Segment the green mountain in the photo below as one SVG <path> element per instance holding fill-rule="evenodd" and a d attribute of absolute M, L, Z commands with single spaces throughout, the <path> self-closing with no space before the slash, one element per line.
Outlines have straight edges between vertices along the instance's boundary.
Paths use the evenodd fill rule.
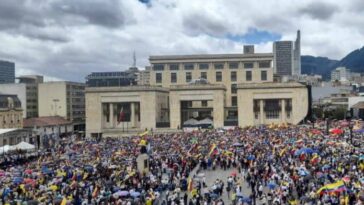
<path fill-rule="evenodd" d="M 335 65 L 340 61 L 330 59 L 326 57 L 317 57 L 311 56 L 305 55 L 307 56 L 301 56 L 301 70 L 302 74 L 315 74 L 322 75 L 324 79 L 329 79 L 330 77 L 331 70 L 335 69 Z"/>
<path fill-rule="evenodd" d="M 339 61 L 330 59 L 326 57 L 316 57 L 307 55 L 305 56 L 301 56 L 301 69 L 303 74 L 318 74 L 323 76 L 323 79 L 328 80 L 330 79 L 330 75 L 332 70 L 338 67 L 342 66 L 348 68 L 353 72 L 364 73 L 364 46 L 360 49 L 354 50 L 342 59 Z"/>

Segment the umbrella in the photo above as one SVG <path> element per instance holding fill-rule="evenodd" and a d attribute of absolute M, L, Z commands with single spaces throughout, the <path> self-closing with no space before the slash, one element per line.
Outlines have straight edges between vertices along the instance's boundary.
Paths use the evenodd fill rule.
<path fill-rule="evenodd" d="M 310 148 L 301 148 L 301 149 L 296 151 L 295 153 L 295 157 L 296 156 L 303 154 L 310 154 L 314 153 L 314 150 Z"/>
<path fill-rule="evenodd" d="M 232 145 L 238 147 L 243 146 L 241 143 L 235 143 Z"/>
<path fill-rule="evenodd" d="M 130 192 L 130 196 L 134 197 L 135 198 L 136 198 L 140 196 L 140 192 Z"/>
<path fill-rule="evenodd" d="M 114 194 L 114 195 L 119 196 L 128 196 L 129 194 L 129 192 L 127 191 L 119 191 L 115 193 Z M 135 193 L 134 191 L 133 193 Z"/>
<path fill-rule="evenodd" d="M 339 135 L 343 133 L 343 130 L 337 128 L 335 129 L 330 130 L 330 133 L 334 134 Z"/>
<path fill-rule="evenodd" d="M 277 185 L 277 184 L 273 182 L 269 182 L 271 183 L 267 183 L 269 184 L 267 185 L 269 189 L 274 189 Z"/>
<path fill-rule="evenodd" d="M 254 155 L 250 155 L 246 158 L 249 160 L 254 160 L 255 158 L 255 156 Z"/>
<path fill-rule="evenodd" d="M 21 177 L 16 177 L 13 179 L 13 183 L 18 184 L 22 183 L 23 182 L 23 178 Z"/>

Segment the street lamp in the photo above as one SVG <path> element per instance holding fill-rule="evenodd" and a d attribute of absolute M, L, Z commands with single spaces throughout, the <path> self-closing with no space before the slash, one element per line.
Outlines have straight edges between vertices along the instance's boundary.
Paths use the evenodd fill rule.
<path fill-rule="evenodd" d="M 348 121 L 348 125 L 350 133 L 350 143 L 353 144 L 352 137 L 353 139 L 353 134 L 352 132 L 353 126 L 351 122 L 352 118 L 351 112 L 349 109 L 346 113 L 346 120 Z"/>

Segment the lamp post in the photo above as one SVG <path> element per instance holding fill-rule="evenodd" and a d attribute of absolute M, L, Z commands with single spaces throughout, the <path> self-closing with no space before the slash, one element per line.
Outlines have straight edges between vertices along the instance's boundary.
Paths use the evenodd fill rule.
<path fill-rule="evenodd" d="M 351 112 L 349 109 L 346 113 L 346 120 L 348 121 L 348 125 L 350 133 L 350 143 L 353 144 L 352 137 L 353 139 L 353 134 L 352 132 L 353 126 L 351 122 L 352 118 Z"/>
<path fill-rule="evenodd" d="M 326 134 L 329 135 L 329 127 L 330 125 L 329 118 L 327 118 L 325 119 L 326 123 Z"/>

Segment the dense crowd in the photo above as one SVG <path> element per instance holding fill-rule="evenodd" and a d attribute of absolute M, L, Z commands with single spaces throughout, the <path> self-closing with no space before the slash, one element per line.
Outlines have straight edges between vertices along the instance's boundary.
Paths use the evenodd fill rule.
<path fill-rule="evenodd" d="M 221 130 L 209 130 L 167 134 L 147 134 L 135 136 L 94 140 L 63 140 L 55 147 L 42 151 L 38 156 L 26 161 L 10 163 L 0 171 L 0 196 L 3 204 L 112 204 L 187 204 L 191 205 L 210 204 L 364 204 L 364 155 L 361 132 L 354 132 L 354 142 L 360 142 L 358 146 L 353 146 L 348 137 L 348 132 L 327 134 L 323 129 L 315 129 L 304 126 L 276 126 L 274 127 L 253 127 L 241 129 Z M 236 170 L 222 179 L 217 179 L 211 184 L 206 183 L 205 173 L 221 170 Z M 137 157 L 145 152 L 149 155 L 148 169 L 141 170 L 137 165 Z M 229 199 L 224 201 L 222 197 L 226 193 Z M 243 191 L 247 184 L 249 191 Z"/>

